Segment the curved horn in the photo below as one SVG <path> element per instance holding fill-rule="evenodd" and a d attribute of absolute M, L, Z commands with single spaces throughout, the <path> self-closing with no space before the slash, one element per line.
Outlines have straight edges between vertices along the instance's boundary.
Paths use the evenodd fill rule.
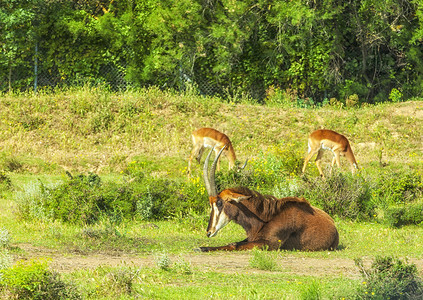
<path fill-rule="evenodd" d="M 217 162 L 219 159 L 219 158 L 223 151 L 227 146 L 227 144 L 225 144 L 221 149 L 215 158 L 212 164 L 211 170 L 210 173 L 210 183 L 211 189 L 215 191 L 217 197 L 217 190 L 215 182 L 215 173 Z"/>
<path fill-rule="evenodd" d="M 239 167 L 239 170 L 243 170 L 246 166 L 249 159 L 247 158 L 245 162 L 242 167 Z"/>
<path fill-rule="evenodd" d="M 206 190 L 209 196 L 217 196 L 217 190 L 215 193 L 215 190 L 212 190 L 210 185 L 208 171 L 209 160 L 212 152 L 213 152 L 214 148 L 214 146 L 207 156 L 204 164 L 203 171 L 203 177 L 205 185 Z"/>
<path fill-rule="evenodd" d="M 217 196 L 218 193 L 217 190 L 215 182 L 215 173 L 217 162 L 221 154 L 226 147 L 227 145 L 223 146 L 215 158 L 212 164 L 212 166 L 210 172 L 210 179 L 209 176 L 208 167 L 211 154 L 214 151 L 215 147 L 212 148 L 212 149 L 207 156 L 205 162 L 203 170 L 203 177 L 205 184 L 206 189 L 210 197 L 211 196 Z"/>

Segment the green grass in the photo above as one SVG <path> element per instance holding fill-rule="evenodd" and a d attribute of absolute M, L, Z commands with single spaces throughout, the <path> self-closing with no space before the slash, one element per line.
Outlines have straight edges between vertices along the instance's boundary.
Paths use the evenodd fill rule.
<path fill-rule="evenodd" d="M 185 175 L 191 145 L 190 132 L 202 126 L 214 127 L 230 135 L 239 159 L 251 158 L 245 174 L 227 173 L 227 161 L 223 157 L 221 181 L 225 184 L 245 183 L 261 191 L 279 196 L 297 195 L 305 184 L 298 174 L 306 152 L 308 132 L 321 127 L 334 129 L 349 137 L 364 180 L 369 186 L 372 201 L 401 201 L 404 194 L 416 203 L 422 202 L 420 179 L 423 174 L 422 126 L 423 102 L 419 101 L 344 109 L 333 107 L 306 109 L 226 103 L 218 98 L 204 98 L 193 95 L 180 95 L 154 89 L 113 93 L 100 89 L 81 88 L 74 90 L 59 90 L 54 93 L 0 95 L 0 167 L 11 180 L 11 188 L 0 186 L 0 226 L 10 233 L 9 245 L 0 251 L 16 258 L 30 259 L 35 254 L 26 251 L 28 245 L 42 249 L 45 256 L 81 254 L 87 256 L 99 254 L 144 257 L 153 261 L 160 254 L 165 253 L 173 260 L 167 269 L 152 265 L 132 265 L 124 262 L 118 267 L 99 267 L 61 272 L 64 279 L 74 282 L 85 299 L 133 299 L 139 296 L 149 299 L 311 299 L 354 299 L 362 280 L 358 276 L 325 274 L 298 274 L 283 265 L 283 258 L 329 260 L 340 259 L 353 262 L 355 258 L 371 259 L 377 256 L 405 257 L 416 260 L 423 259 L 423 226 L 419 225 L 390 228 L 383 220 L 382 204 L 366 222 L 335 217 L 340 236 L 339 250 L 316 252 L 285 251 L 275 252 L 270 258 L 254 249 L 264 265 L 224 269 L 190 265 L 190 258 L 209 258 L 217 261 L 228 253 L 200 253 L 193 251 L 200 246 L 219 246 L 245 239 L 243 228 L 231 223 L 210 239 L 206 237 L 208 215 L 189 208 L 167 220 L 127 220 L 117 224 L 105 218 L 93 225 L 79 226 L 52 221 L 18 219 L 16 194 L 25 191 L 30 185 L 40 181 L 48 185 L 63 182 L 67 178 L 65 170 L 74 174 L 94 172 L 101 175 L 103 181 L 121 183 L 130 168 L 134 174 L 139 171 L 150 179 L 169 179 L 196 195 L 202 195 L 201 166 L 194 164 L 192 179 Z M 313 179 L 318 175 L 317 169 L 311 162 L 307 169 L 307 177 Z M 248 262 L 255 255 L 252 251 L 238 254 Z M 342 172 L 349 173 L 349 167 L 345 160 L 341 160 Z M 398 196 L 394 199 L 385 193 L 389 187 Z M 409 181 L 394 179 L 405 174 L 412 177 Z M 412 194 L 408 193 L 410 182 L 414 184 Z M 331 161 L 326 154 L 324 167 Z"/>
<path fill-rule="evenodd" d="M 197 298 L 230 299 L 298 299 L 315 283 L 307 276 L 292 276 L 282 272 L 264 273 L 259 273 L 249 270 L 242 271 L 235 274 L 228 274 L 217 272 L 194 269 L 191 274 L 184 274 L 174 269 L 164 270 L 153 268 L 139 268 L 131 267 L 132 272 L 137 269 L 137 276 L 134 280 L 134 286 L 132 294 L 150 299 L 193 299 Z M 75 281 L 84 287 L 85 291 L 89 294 L 88 299 L 109 299 L 110 293 L 105 286 L 110 284 L 110 278 L 108 274 L 114 270 L 106 268 L 99 268 L 95 272 L 79 271 L 71 274 Z M 358 284 L 353 280 L 334 278 L 326 278 L 317 280 L 323 299 L 337 299 L 348 298 L 352 295 L 349 290 L 353 290 Z M 124 297 L 121 299 L 132 299 Z"/>
<path fill-rule="evenodd" d="M 275 262 L 278 265 L 263 273 L 260 269 L 244 267 L 233 273 L 204 269 L 200 267 L 192 267 L 192 274 L 181 274 L 173 264 L 168 272 L 155 267 L 133 266 L 141 270 L 134 281 L 132 294 L 128 294 L 118 286 L 112 287 L 110 293 L 105 292 L 100 283 L 104 285 L 105 280 L 111 280 L 109 272 L 116 272 L 123 267 L 112 268 L 106 273 L 96 269 L 84 272 L 75 271 L 63 275 L 70 279 L 85 293 L 87 299 L 130 299 L 134 294 L 153 299 L 189 299 L 206 297 L 240 299 L 263 299 L 282 292 L 284 299 L 299 299 L 315 288 L 310 282 L 318 280 L 319 292 L 323 299 L 350 299 L 361 280 L 357 279 L 329 275 L 316 277 L 313 273 L 307 276 L 290 273 L 277 258 L 285 256 L 312 258 L 323 260 L 338 258 L 352 260 L 358 257 L 373 257 L 379 255 L 388 255 L 418 259 L 423 259 L 423 227 L 411 226 L 394 229 L 377 223 L 336 220 L 341 239 L 339 250 L 328 252 L 307 252 L 285 251 L 276 254 Z M 206 238 L 207 216 L 193 216 L 182 220 L 160 221 L 126 222 L 118 226 L 102 223 L 86 228 L 53 222 L 21 222 L 13 216 L 13 201 L 1 199 L 2 214 L 6 216 L 0 220 L 0 227 L 6 227 L 11 233 L 13 246 L 10 250 L 12 254 L 27 257 L 22 244 L 30 244 L 36 247 L 52 249 L 57 253 L 64 255 L 79 253 L 86 255 L 101 253 L 112 255 L 122 253 L 154 259 L 158 254 L 164 251 L 173 257 L 180 255 L 187 257 L 206 255 L 214 257 L 218 260 L 224 253 L 202 254 L 192 251 L 199 246 L 218 246 L 245 239 L 245 234 L 240 226 L 231 223 L 223 229 L 213 238 Z M 254 256 L 248 252 L 241 255 Z"/>

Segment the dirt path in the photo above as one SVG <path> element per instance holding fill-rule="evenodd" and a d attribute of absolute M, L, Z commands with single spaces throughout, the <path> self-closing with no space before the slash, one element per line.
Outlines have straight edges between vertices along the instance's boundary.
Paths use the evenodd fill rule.
<path fill-rule="evenodd" d="M 28 244 L 20 244 L 19 247 L 25 252 L 18 258 L 25 259 L 47 257 L 52 260 L 50 265 L 52 269 L 61 272 L 69 272 L 80 269 L 94 269 L 100 266 L 110 266 L 114 267 L 123 266 L 143 266 L 150 267 L 155 266 L 156 257 L 153 255 L 133 255 L 123 254 L 119 255 L 97 254 L 81 255 L 83 254 L 68 254 L 61 253 L 48 249 L 38 248 Z M 349 278 L 359 278 L 360 274 L 352 259 L 334 258 L 317 258 L 301 257 L 286 255 L 277 259 L 281 270 L 286 274 L 307 275 L 341 276 Z M 227 273 L 266 272 L 251 268 L 248 264 L 252 254 L 247 252 L 201 253 L 192 252 L 170 257 L 171 261 L 175 262 L 181 259 L 186 262 L 188 262 L 195 268 L 200 268 L 205 271 L 213 271 Z M 423 270 L 423 260 L 414 262 L 418 264 L 419 270 Z"/>

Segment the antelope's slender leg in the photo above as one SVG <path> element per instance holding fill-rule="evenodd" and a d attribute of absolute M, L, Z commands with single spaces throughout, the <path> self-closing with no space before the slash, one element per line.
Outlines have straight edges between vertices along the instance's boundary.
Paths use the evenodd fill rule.
<path fill-rule="evenodd" d="M 315 158 L 315 163 L 317 167 L 322 178 L 325 178 L 324 174 L 322 170 L 321 164 L 321 160 L 323 155 L 323 150 L 321 149 L 319 149 L 317 153 L 316 160 Z"/>
<path fill-rule="evenodd" d="M 305 173 L 305 169 L 306 169 L 308 163 L 313 156 L 317 153 L 318 153 L 319 149 L 315 150 L 310 150 L 308 154 L 305 159 L 302 171 L 303 175 Z"/>
<path fill-rule="evenodd" d="M 240 242 L 229 244 L 225 246 L 215 247 L 200 247 L 200 250 L 203 252 L 219 251 L 223 250 L 224 251 L 231 251 L 248 250 L 252 249 L 255 247 L 261 249 L 265 249 L 267 245 L 267 250 L 275 250 L 279 247 L 272 246 L 266 241 L 262 240 L 249 242 L 245 240 Z"/>
<path fill-rule="evenodd" d="M 191 169 L 192 161 L 195 157 L 199 163 L 201 159 L 201 156 L 204 150 L 202 149 L 203 147 L 203 145 L 198 143 L 199 144 L 195 144 L 191 152 L 191 154 L 189 158 L 188 167 L 188 175 L 192 174 L 191 173 Z"/>

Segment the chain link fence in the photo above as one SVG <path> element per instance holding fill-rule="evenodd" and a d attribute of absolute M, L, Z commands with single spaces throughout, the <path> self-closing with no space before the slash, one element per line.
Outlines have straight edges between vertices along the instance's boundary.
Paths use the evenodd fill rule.
<path fill-rule="evenodd" d="M 0 92 L 6 92 L 10 90 L 19 91 L 37 90 L 43 88 L 53 88 L 59 86 L 81 86 L 89 82 L 94 83 L 102 83 L 108 86 L 114 91 L 125 90 L 133 85 L 127 79 L 127 65 L 124 63 L 119 64 L 106 61 L 99 66 L 95 75 L 86 76 L 85 74 L 74 73 L 72 77 L 73 78 L 62 76 L 58 66 L 56 65 L 55 60 L 44 63 L 43 52 L 41 48 L 38 52 L 34 50 L 32 55 L 29 53 L 23 53 L 18 63 L 8 69 L 4 67 L 0 67 Z M 202 95 L 207 96 L 218 96 L 225 99 L 239 97 L 239 90 L 222 86 L 203 77 L 195 72 L 186 72 L 180 68 L 178 71 L 174 72 L 173 78 L 168 78 L 166 83 L 160 88 L 172 88 L 182 91 L 186 90 L 188 86 L 193 87 Z M 249 91 L 248 96 L 254 99 L 263 99 L 265 92 L 258 88 Z"/>
<path fill-rule="evenodd" d="M 126 79 L 127 66 L 124 64 L 120 65 L 105 61 L 104 63 L 99 66 L 96 77 L 89 76 L 89 77 L 77 73 L 73 74 L 73 78 L 66 77 L 62 77 L 58 67 L 53 63 L 43 64 L 43 54 L 41 49 L 39 53 L 31 55 L 27 53 L 19 60 L 20 62 L 9 68 L 0 67 L 0 91 L 5 92 L 10 90 L 19 91 L 31 90 L 36 91 L 41 88 L 47 87 L 52 88 L 60 86 L 82 85 L 88 82 L 100 82 L 106 84 L 113 90 L 125 90 L 131 86 L 131 82 Z M 184 70 L 180 70 L 174 74 L 174 78 L 169 78 L 168 83 L 162 87 L 168 87 L 184 90 L 190 85 L 195 87 L 202 95 L 226 97 L 228 95 L 228 91 L 218 85 L 193 74 L 188 75 Z"/>

